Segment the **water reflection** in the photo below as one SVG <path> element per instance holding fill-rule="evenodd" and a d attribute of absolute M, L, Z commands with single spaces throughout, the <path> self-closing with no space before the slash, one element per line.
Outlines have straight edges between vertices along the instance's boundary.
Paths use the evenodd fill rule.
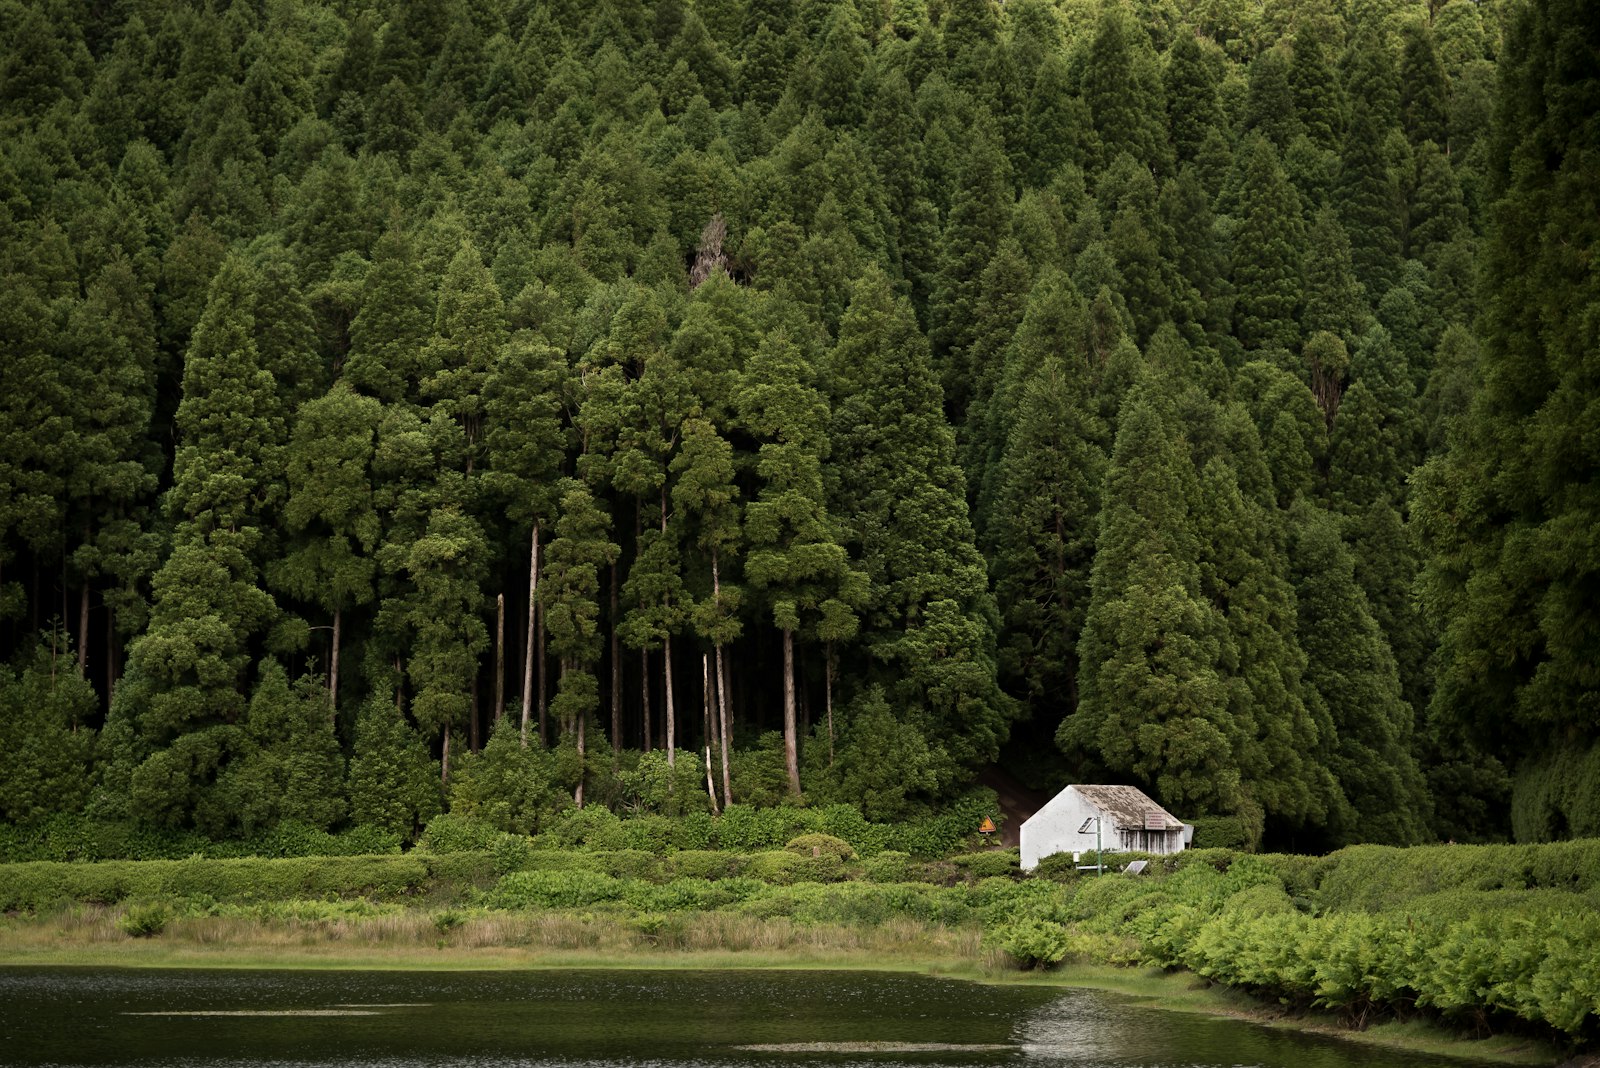
<path fill-rule="evenodd" d="M 464 973 L 0 968 L 0 1063 L 27 1066 L 134 1066 L 142 1068 L 323 1068 L 355 1064 L 367 1068 L 776 1068 L 794 1065 L 971 1068 L 1026 1064 L 1030 1068 L 1291 1068 L 1370 1068 L 1386 1059 L 1350 1044 L 1226 1020 L 1160 1011 L 1101 992 L 989 986 L 917 976 L 850 972 L 719 972 L 547 971 Z M 1408 1056 L 1388 1061 L 1427 1068 L 1461 1063 Z"/>

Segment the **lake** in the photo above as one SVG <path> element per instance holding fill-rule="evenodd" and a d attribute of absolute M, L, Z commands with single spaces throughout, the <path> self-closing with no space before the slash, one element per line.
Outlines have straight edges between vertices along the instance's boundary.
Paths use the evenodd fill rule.
<path fill-rule="evenodd" d="M 562 970 L 469 972 L 0 968 L 0 1062 L 8 1065 L 277 1066 L 369 1065 L 373 1068 L 584 1066 L 588 1068 L 766 1068 L 785 1065 L 973 1065 L 1366 1068 L 1384 1064 L 1442 1068 L 1464 1062 L 1395 1053 L 1224 1019 L 1144 1008 L 1114 994 L 1057 988 L 994 986 L 904 974 L 856 972 Z"/>

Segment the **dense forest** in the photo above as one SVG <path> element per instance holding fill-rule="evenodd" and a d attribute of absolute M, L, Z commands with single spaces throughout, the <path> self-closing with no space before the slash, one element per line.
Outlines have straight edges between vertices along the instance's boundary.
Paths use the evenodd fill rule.
<path fill-rule="evenodd" d="M 1283 848 L 1600 833 L 1600 503 L 1595 496 L 1600 336 L 1600 11 L 1584 0 L 1283 0 L 1266 4 L 1079 0 L 357 0 L 3 1 L 0 125 L 0 820 L 22 826 L 59 816 L 236 838 L 282 823 L 413 832 L 442 809 L 524 833 L 562 805 L 669 814 L 736 804 L 851 804 L 878 822 L 915 818 L 951 801 L 993 766 L 1039 789 L 1087 779 L 1139 783 L 1170 808 Z"/>

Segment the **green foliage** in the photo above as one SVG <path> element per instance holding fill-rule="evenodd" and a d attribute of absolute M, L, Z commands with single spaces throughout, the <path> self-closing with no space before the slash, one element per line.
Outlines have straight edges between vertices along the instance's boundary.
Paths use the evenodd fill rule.
<path fill-rule="evenodd" d="M 130 937 L 141 938 L 149 938 L 162 934 L 171 919 L 170 912 L 164 903 L 136 903 L 129 906 L 117 922 L 118 928 Z"/>
<path fill-rule="evenodd" d="M 856 859 L 856 852 L 848 842 L 828 834 L 818 833 L 798 835 L 785 844 L 785 850 L 803 857 L 816 857 L 829 856 L 844 862 Z"/>
<path fill-rule="evenodd" d="M 1586 13 L 1570 0 L 1495 5 L 1079 6 L 1034 2 L 612 4 L 586 24 L 574 4 L 465 8 L 316 0 L 296 8 L 108 16 L 93 5 L 9 6 L 0 64 L 0 279 L 0 778 L 0 839 L 73 855 L 318 848 L 341 821 L 410 839 L 444 806 L 523 836 L 572 803 L 653 818 L 594 832 L 651 853 L 716 844 L 718 805 L 795 806 L 759 850 L 806 832 L 935 856 L 962 840 L 934 817 L 1011 746 L 1060 734 L 1081 775 L 1136 780 L 1173 803 L 1299 844 L 1505 834 L 1512 778 L 1518 834 L 1558 837 L 1594 827 L 1580 754 L 1594 747 L 1591 452 L 1594 154 Z M 539 728 L 540 749 L 512 748 L 493 730 L 511 706 Z M 658 719 L 671 689 L 675 759 L 664 768 Z M 1302 505 L 1336 515 L 1332 529 L 1308 536 Z M 705 693 L 694 652 L 724 675 Z"/>

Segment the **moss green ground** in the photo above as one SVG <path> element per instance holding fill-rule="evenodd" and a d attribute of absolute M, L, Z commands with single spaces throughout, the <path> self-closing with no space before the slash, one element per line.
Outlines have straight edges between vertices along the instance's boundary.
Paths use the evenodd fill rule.
<path fill-rule="evenodd" d="M 220 916 L 177 917 L 156 937 L 130 938 L 117 924 L 125 910 L 115 906 L 74 906 L 56 911 L 0 919 L 0 965 L 448 970 L 552 968 L 701 969 L 841 969 L 910 972 L 982 982 L 1088 988 L 1113 992 L 1158 1009 L 1233 1017 L 1259 1025 L 1323 1034 L 1394 1051 L 1420 1052 L 1520 1065 L 1554 1065 L 1562 1059 L 1556 1048 L 1511 1035 L 1475 1040 L 1418 1020 L 1385 1023 L 1354 1032 L 1334 1014 L 1286 1011 L 1182 972 L 1081 963 L 1043 971 L 1017 971 L 999 952 L 985 948 L 976 928 L 948 928 L 900 918 L 872 928 L 704 913 L 686 917 L 666 928 L 648 930 L 610 915 L 576 912 L 458 914 L 402 908 L 375 916 L 303 920 Z"/>

